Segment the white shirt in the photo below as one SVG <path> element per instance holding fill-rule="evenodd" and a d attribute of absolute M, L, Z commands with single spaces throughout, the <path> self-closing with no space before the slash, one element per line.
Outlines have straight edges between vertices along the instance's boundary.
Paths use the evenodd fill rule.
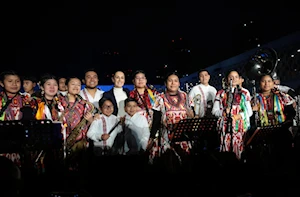
<path fill-rule="evenodd" d="M 212 101 L 212 103 L 214 102 L 217 91 L 216 88 L 210 85 L 206 85 L 200 84 L 195 86 L 194 86 L 189 93 L 189 99 L 191 103 L 190 104 L 194 109 L 195 113 L 200 117 L 203 117 L 207 108 L 207 101 Z"/>
<path fill-rule="evenodd" d="M 90 126 L 90 127 L 87 133 L 87 137 L 92 140 L 93 140 L 94 144 L 94 146 L 98 147 L 102 147 L 106 146 L 111 148 L 118 133 L 119 133 L 122 131 L 122 127 L 123 126 L 119 125 L 114 129 L 110 135 L 110 137 L 105 141 L 101 140 L 101 138 L 102 134 L 106 133 L 108 134 L 111 129 L 112 128 L 119 122 L 119 118 L 118 118 L 114 115 L 113 114 L 109 116 L 109 117 L 103 114 L 101 114 L 99 119 L 94 120 Z M 104 121 L 103 121 L 101 117 L 105 118 L 104 119 Z M 105 127 L 106 128 L 106 132 L 105 129 Z M 105 126 L 103 125 L 106 125 L 106 127 Z"/>
<path fill-rule="evenodd" d="M 137 141 L 138 147 L 138 149 L 139 151 L 142 147 L 143 150 L 147 150 L 146 149 L 150 135 L 150 131 L 147 119 L 146 117 L 138 113 L 136 113 L 132 116 L 131 116 L 126 113 L 125 118 L 125 124 L 132 132 L 132 133 Z M 125 151 L 126 153 L 126 148 Z"/>
<path fill-rule="evenodd" d="M 94 97 L 93 98 L 89 92 L 88 92 L 86 88 L 82 89 L 80 92 L 80 96 L 84 99 L 92 103 L 93 103 L 94 106 L 98 109 L 99 109 L 99 100 L 102 98 L 104 91 L 97 89 L 97 90 Z"/>

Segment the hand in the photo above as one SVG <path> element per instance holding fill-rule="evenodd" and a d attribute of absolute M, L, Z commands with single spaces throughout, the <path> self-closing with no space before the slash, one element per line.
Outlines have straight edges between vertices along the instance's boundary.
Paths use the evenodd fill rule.
<path fill-rule="evenodd" d="M 123 127 L 125 124 L 125 115 L 124 117 L 120 117 L 120 123 Z"/>
<path fill-rule="evenodd" d="M 108 134 L 102 134 L 101 139 L 105 141 L 106 140 L 111 136 Z"/>
<path fill-rule="evenodd" d="M 97 112 L 94 116 L 94 120 L 99 119 L 100 119 L 100 114 L 98 113 Z"/>
<path fill-rule="evenodd" d="M 153 146 L 154 142 L 153 144 L 153 139 L 151 138 L 149 138 L 146 150 L 150 150 Z"/>
<path fill-rule="evenodd" d="M 252 105 L 252 111 L 258 111 L 258 105 L 254 105 L 253 107 Z"/>
<path fill-rule="evenodd" d="M 88 113 L 84 114 L 84 117 L 87 121 L 92 122 L 93 120 L 93 116 L 91 112 L 86 112 Z"/>

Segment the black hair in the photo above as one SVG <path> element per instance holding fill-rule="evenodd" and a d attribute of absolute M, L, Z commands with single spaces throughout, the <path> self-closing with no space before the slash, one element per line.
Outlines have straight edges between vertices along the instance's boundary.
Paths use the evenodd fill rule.
<path fill-rule="evenodd" d="M 136 70 L 133 74 L 132 76 L 133 80 L 136 76 L 136 75 L 140 73 L 145 75 L 146 77 L 146 74 L 144 70 Z"/>
<path fill-rule="evenodd" d="M 176 75 L 178 78 L 179 80 L 180 78 L 177 72 L 170 72 L 166 74 L 164 78 L 164 82 L 166 83 L 168 79 L 171 75 Z"/>
<path fill-rule="evenodd" d="M 19 77 L 21 79 L 20 75 L 15 71 L 13 70 L 6 70 L 8 71 L 3 71 L 0 75 L 0 81 L 2 81 L 3 82 L 6 76 L 9 75 L 15 75 Z"/>
<path fill-rule="evenodd" d="M 38 82 L 36 77 L 34 76 L 23 76 L 22 78 L 23 82 L 24 80 L 28 80 L 34 83 L 37 83 Z"/>
<path fill-rule="evenodd" d="M 102 107 L 105 101 L 111 101 L 109 102 L 113 103 L 111 99 L 110 98 L 102 97 L 99 101 L 99 108 L 103 108 Z"/>
<path fill-rule="evenodd" d="M 126 107 L 126 105 L 130 102 L 134 102 L 137 103 L 137 100 L 131 97 L 127 97 L 129 98 L 125 99 L 124 103 Z"/>
<path fill-rule="evenodd" d="M 49 80 L 52 79 L 56 80 L 57 84 L 58 82 L 58 81 L 55 75 L 48 73 L 44 74 L 41 76 L 40 82 L 40 86 L 43 87 L 44 83 Z"/>
<path fill-rule="evenodd" d="M 72 77 L 68 77 L 65 82 L 65 85 L 69 85 L 67 84 L 69 83 L 71 79 L 78 79 L 80 82 L 81 84 L 81 81 L 78 77 L 74 76 L 70 76 Z"/>
<path fill-rule="evenodd" d="M 199 76 L 201 72 L 206 72 L 210 75 L 209 71 L 206 69 L 200 69 L 198 72 L 198 76 Z"/>

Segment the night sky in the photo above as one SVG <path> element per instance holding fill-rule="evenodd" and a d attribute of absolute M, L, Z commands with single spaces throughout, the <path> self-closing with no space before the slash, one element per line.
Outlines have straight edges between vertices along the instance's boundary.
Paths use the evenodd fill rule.
<path fill-rule="evenodd" d="M 291 33 L 299 29 L 299 16 L 296 6 L 270 3 L 261 4 L 255 4 L 255 1 L 230 3 L 217 0 L 207 2 L 198 1 L 194 4 L 182 3 L 185 1 L 168 1 L 155 5 L 134 3 L 130 4 L 126 1 L 111 1 L 104 3 L 92 3 L 92 1 L 12 1 L 2 5 L 1 20 L 1 40 L 2 54 L 0 62 L 0 70 L 7 68 L 14 69 L 25 75 L 30 74 L 38 76 L 43 73 L 48 72 L 58 75 L 67 76 L 75 75 L 81 78 L 85 68 L 93 67 L 97 68 L 100 78 L 100 84 L 111 84 L 110 74 L 119 69 L 127 71 L 139 69 L 145 69 L 149 79 L 155 81 L 155 75 L 160 74 L 166 64 L 169 70 L 177 70 L 181 73 L 187 72 L 191 73 L 241 53 L 254 47 L 256 43 L 248 42 L 249 38 L 259 38 L 259 44 L 263 44 Z M 182 49 L 191 50 L 187 53 L 182 53 Z M 247 29 L 242 25 L 248 23 Z"/>

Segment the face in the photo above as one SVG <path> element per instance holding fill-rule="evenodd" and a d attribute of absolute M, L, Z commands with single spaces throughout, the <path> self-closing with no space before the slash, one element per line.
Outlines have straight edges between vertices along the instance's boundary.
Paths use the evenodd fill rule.
<path fill-rule="evenodd" d="M 240 78 L 239 74 L 235 71 L 233 71 L 229 73 L 227 80 L 228 80 L 228 83 L 229 85 L 232 78 L 232 86 L 235 87 L 238 85 L 240 85 Z"/>
<path fill-rule="evenodd" d="M 129 102 L 128 102 L 125 107 L 125 112 L 126 112 L 131 116 L 132 116 L 136 113 L 137 109 L 137 103 L 133 101 Z"/>
<path fill-rule="evenodd" d="M 46 98 L 49 99 L 53 99 L 53 97 L 57 95 L 58 89 L 58 84 L 56 80 L 54 79 L 49 79 L 44 83 L 43 87 L 45 95 Z"/>
<path fill-rule="evenodd" d="M 123 72 L 119 71 L 118 72 L 117 71 L 112 79 L 113 82 L 115 87 L 120 88 L 122 88 L 125 82 L 125 76 Z"/>
<path fill-rule="evenodd" d="M 30 91 L 34 91 L 33 90 L 36 85 L 36 83 L 34 83 L 30 80 L 23 80 L 23 88 L 25 92 L 29 93 Z"/>
<path fill-rule="evenodd" d="M 85 75 L 85 84 L 87 88 L 91 88 L 92 89 L 97 87 L 99 81 L 97 73 L 93 71 L 88 71 Z"/>
<path fill-rule="evenodd" d="M 76 95 L 80 93 L 81 87 L 81 83 L 79 79 L 77 78 L 73 78 L 71 79 L 70 79 L 67 86 L 68 92 L 69 94 Z"/>
<path fill-rule="evenodd" d="M 262 77 L 260 81 L 260 87 L 263 93 L 264 92 L 271 91 L 271 89 L 275 88 L 274 87 L 274 83 L 272 79 L 269 75 L 265 75 L 267 76 Z"/>
<path fill-rule="evenodd" d="M 111 101 L 107 100 L 106 100 L 101 107 L 101 110 L 104 115 L 109 116 L 113 113 L 114 107 Z"/>
<path fill-rule="evenodd" d="M 19 92 L 21 88 L 21 81 L 18 75 L 6 75 L 4 78 L 3 83 L 1 83 L 1 84 L 8 95 L 9 97 L 12 93 L 13 95 Z"/>
<path fill-rule="evenodd" d="M 59 81 L 59 87 L 58 87 L 60 91 L 67 91 L 67 87 L 65 83 L 66 83 L 66 79 L 64 78 L 60 78 Z"/>
<path fill-rule="evenodd" d="M 133 80 L 133 84 L 134 84 L 136 88 L 145 88 L 146 86 L 147 80 L 144 74 L 142 73 L 138 73 Z"/>
<path fill-rule="evenodd" d="M 199 77 L 200 81 L 201 84 L 208 85 L 210 78 L 210 76 L 207 71 L 203 71 L 199 73 Z"/>
<path fill-rule="evenodd" d="M 180 86 L 180 82 L 178 76 L 174 75 L 170 75 L 167 80 L 166 83 L 166 87 L 168 92 L 171 93 L 177 93 L 177 90 L 178 92 Z"/>

